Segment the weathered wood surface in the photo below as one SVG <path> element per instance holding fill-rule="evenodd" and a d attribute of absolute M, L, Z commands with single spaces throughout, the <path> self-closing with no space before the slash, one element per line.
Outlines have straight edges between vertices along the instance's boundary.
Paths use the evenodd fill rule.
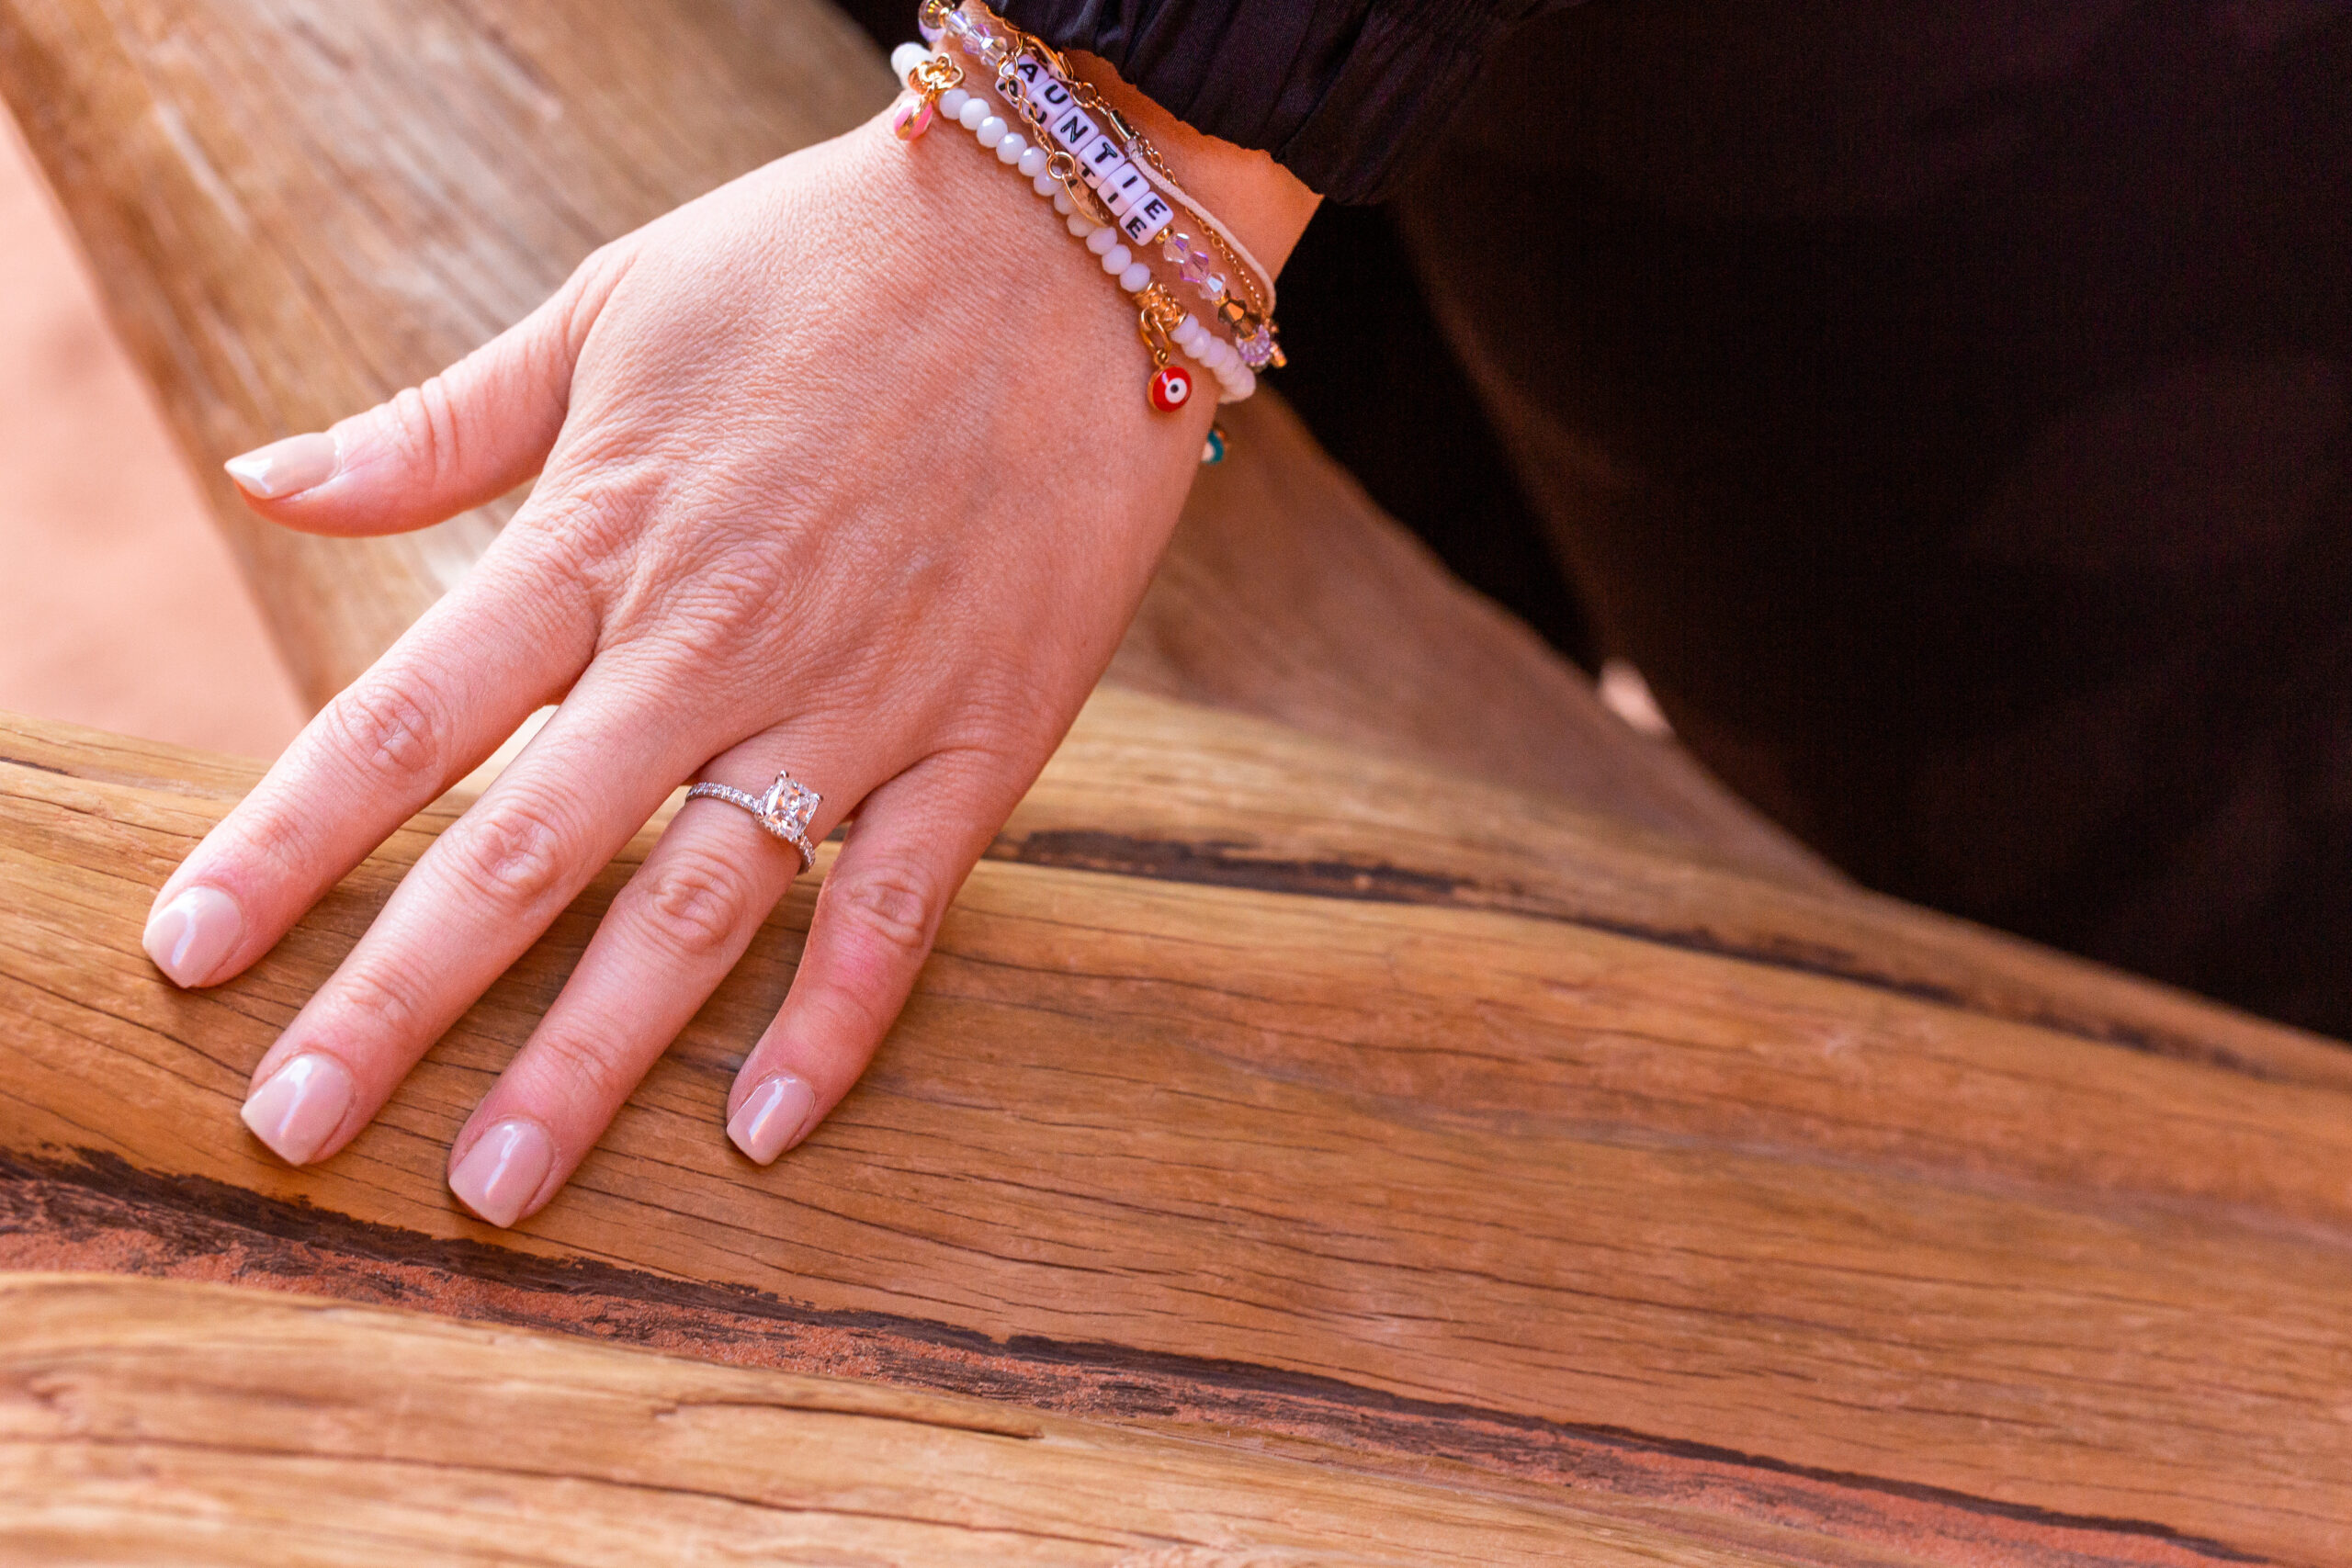
<path fill-rule="evenodd" d="M 1268 403 L 1236 422 L 1240 456 L 1203 485 L 1118 674 L 1377 749 L 1380 755 L 1131 694 L 1102 693 L 970 885 L 914 1003 L 868 1080 L 806 1149 L 770 1172 L 740 1162 L 718 1133 L 728 1074 L 786 983 L 813 888 L 797 894 L 558 1203 L 518 1234 L 475 1225 L 441 1185 L 447 1137 L 559 985 L 641 842 L 431 1055 L 377 1128 L 321 1171 L 277 1167 L 233 1120 L 248 1068 L 456 806 L 420 818 L 250 976 L 202 997 L 164 987 L 136 946 L 149 893 L 253 771 L 33 725 L 0 732 L 0 1259 L 285 1286 L 864 1381 L 867 1399 L 980 1395 L 1055 1434 L 1106 1419 L 1099 1496 L 1139 1508 L 1131 1461 L 1229 1483 L 1196 1517 L 1257 1520 L 1273 1452 L 1318 1463 L 1292 1522 L 1364 1486 L 1466 1531 L 1583 1511 L 1617 1532 L 1552 1558 L 2064 1563 L 2344 1562 L 2352 1547 L 2352 1059 L 2336 1048 L 1839 888 L 1668 750 L 1624 734 L 1521 632 L 1449 586 Z M 821 7 L 703 0 L 0 0 L 0 79 L 97 262 L 115 313 L 199 464 L 350 410 L 440 365 L 528 307 L 590 246 L 741 168 L 849 123 L 883 91 L 870 51 Z M 214 495 L 314 696 L 360 668 L 481 547 L 492 519 L 363 545 L 264 534 L 216 479 Z M 312 1507 L 321 1459 L 206 1463 L 197 1446 L 107 1450 L 92 1438 L 53 1479 L 94 1485 L 107 1450 L 134 1476 L 74 1519 L 132 1531 L 159 1502 Z M 71 1397 L 6 1405 L 197 1420 L 153 1369 L 109 1405 L 96 1349 Z M 348 1505 L 390 1531 L 438 1529 L 426 1483 L 409 1472 Z M 622 1495 L 582 1479 L 536 1491 L 537 1506 L 624 1528 Z M 314 1441 L 359 1441 L 399 1404 L 355 1381 L 345 1420 L 305 1428 Z M 215 1299 L 208 1355 L 294 1330 Z M 294 1388 L 245 1353 L 252 1398 Z M 508 1361 L 597 1353 L 510 1340 Z M 907 1560 L 978 1556 L 933 1537 Z"/>
<path fill-rule="evenodd" d="M 1101 1565 L 1104 1568 L 1301 1568 L 1309 1563 L 1724 1567 L 1785 1562 L 1780 1532 L 1755 1530 L 1740 1543 L 1691 1538 L 1669 1521 L 1609 1518 L 1533 1488 L 1470 1487 L 1365 1472 L 1311 1445 L 1273 1455 L 1185 1442 L 962 1399 L 616 1350 L 567 1339 L 213 1287 L 99 1278 L 0 1276 L 0 1555 L 9 1562 L 289 1564 L 809 1562 Z"/>
<path fill-rule="evenodd" d="M 411 537 L 354 541 L 292 536 L 257 524 L 217 469 L 220 460 L 277 435 L 318 427 L 435 372 L 537 303 L 594 245 L 746 169 L 851 124 L 888 98 L 888 73 L 868 43 L 820 0 L 0 0 L 0 82 L 94 260 L 116 321 L 160 394 L 305 693 L 320 703 L 374 659 L 488 543 L 500 509 Z M 1598 705 L 1587 682 L 1512 621 L 1464 590 L 1364 499 L 1272 398 L 1232 413 L 1237 457 L 1201 486 L 1114 677 L 1524 787 L 1542 787 L 1803 881 L 1831 881 L 1816 860 L 1741 805 L 1677 748 L 1635 736 Z"/>
<path fill-rule="evenodd" d="M 1238 739 L 1279 785 L 1223 765 L 1227 717 L 1106 694 L 947 920 L 922 987 L 865 1082 L 802 1152 L 765 1172 L 739 1160 L 718 1133 L 729 1072 L 786 982 L 813 889 L 796 895 L 555 1205 L 513 1235 L 470 1223 L 441 1185 L 447 1138 L 559 984 L 632 853 L 436 1048 L 369 1134 L 318 1171 L 276 1166 L 233 1119 L 248 1068 L 449 813 L 421 817 L 244 980 L 194 997 L 164 987 L 136 946 L 150 889 L 252 775 L 244 766 L 17 725 L 0 766 L 0 1154 L 8 1176 L 0 1262 L 280 1284 L 1101 1419 L 1216 1443 L 1303 1443 L 1395 1474 L 1448 1469 L 1554 1488 L 1606 1515 L 1795 1530 L 1799 1561 L 2338 1564 L 2352 1551 L 2352 1074 L 2336 1048 L 1887 906 L 1846 903 L 1838 936 L 1787 952 L 1830 900 L 1681 859 L 1620 829 L 1492 791 L 1434 872 L 1381 816 L 1442 780 L 1367 761 L 1359 795 L 1336 778 L 1345 752 L 1267 731 Z M 1947 976 L 1894 985 L 1868 967 L 1883 949 Z"/>

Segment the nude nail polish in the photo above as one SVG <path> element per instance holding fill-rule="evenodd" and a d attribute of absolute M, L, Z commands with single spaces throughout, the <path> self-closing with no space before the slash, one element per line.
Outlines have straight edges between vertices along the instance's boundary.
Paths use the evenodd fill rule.
<path fill-rule="evenodd" d="M 281 499 L 311 489 L 334 477 L 340 468 L 340 449 L 334 435 L 315 432 L 290 437 L 228 460 L 224 467 L 231 477 L 247 495 L 263 500 Z"/>
<path fill-rule="evenodd" d="M 348 1070 L 337 1059 L 316 1052 L 296 1055 L 249 1096 L 240 1115 L 254 1134 L 290 1165 L 304 1165 L 317 1155 L 348 1114 L 356 1087 Z"/>
<path fill-rule="evenodd" d="M 204 985 L 220 966 L 242 934 L 243 918 L 236 902 L 219 890 L 202 886 L 187 887 L 151 916 L 141 940 L 148 955 L 173 983 L 184 988 Z"/>
<path fill-rule="evenodd" d="M 542 1127 L 524 1120 L 509 1120 L 495 1124 L 477 1140 L 451 1171 L 447 1181 L 453 1193 L 481 1218 L 502 1228 L 514 1224 L 545 1180 L 553 1158 L 552 1140 Z"/>
<path fill-rule="evenodd" d="M 727 1127 L 729 1137 L 748 1157 L 763 1165 L 769 1164 L 800 1141 L 813 1120 L 815 1095 L 809 1083 L 787 1071 L 769 1077 L 747 1096 Z"/>

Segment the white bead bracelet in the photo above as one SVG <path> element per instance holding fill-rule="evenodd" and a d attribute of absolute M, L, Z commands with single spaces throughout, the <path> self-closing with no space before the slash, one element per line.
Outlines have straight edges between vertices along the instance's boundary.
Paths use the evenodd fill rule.
<path fill-rule="evenodd" d="M 1218 379 L 1221 402 L 1241 401 L 1255 390 L 1255 375 L 1236 348 L 1177 305 L 1150 266 L 1124 241 L 1130 236 L 1146 244 L 1166 228 L 1172 216 L 1162 200 L 1156 214 L 1129 198 L 1123 224 L 1117 198 L 1104 202 L 1099 179 L 1087 179 L 1088 196 L 1115 219 L 1114 224 L 1098 224 L 1074 199 L 1069 180 L 1083 177 L 1083 167 L 1066 147 L 1059 154 L 1034 143 L 1012 125 L 1000 102 L 980 87 L 965 85 L 962 71 L 947 54 L 910 42 L 892 51 L 891 67 L 916 96 L 899 107 L 893 119 L 894 130 L 904 141 L 917 140 L 942 116 L 972 131 L 981 146 L 1029 179 L 1035 195 L 1050 199 L 1074 237 L 1081 238 L 1104 269 L 1138 304 L 1138 333 L 1156 365 L 1146 391 L 1154 409 L 1172 412 L 1192 400 L 1193 378 L 1170 351 L 1180 350 Z M 1216 440 L 1204 452 L 1204 462 L 1221 458 L 1224 442 Z M 1120 169 L 1105 161 L 1102 171 L 1115 179 Z"/>

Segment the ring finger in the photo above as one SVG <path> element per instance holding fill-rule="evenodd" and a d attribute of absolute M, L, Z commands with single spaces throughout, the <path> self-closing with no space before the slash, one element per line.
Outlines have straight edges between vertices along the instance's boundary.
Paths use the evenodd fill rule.
<path fill-rule="evenodd" d="M 695 798 L 684 805 L 610 908 L 566 987 L 452 1145 L 449 1183 L 454 1193 L 485 1221 L 506 1226 L 543 1205 L 568 1180 L 639 1080 L 732 969 L 801 867 L 799 853 L 733 803 Z M 865 787 L 840 750 L 812 744 L 804 727 L 770 731 L 713 760 L 700 776 L 759 797 L 784 769 L 824 796 L 805 828 L 810 842 L 820 841 Z"/>

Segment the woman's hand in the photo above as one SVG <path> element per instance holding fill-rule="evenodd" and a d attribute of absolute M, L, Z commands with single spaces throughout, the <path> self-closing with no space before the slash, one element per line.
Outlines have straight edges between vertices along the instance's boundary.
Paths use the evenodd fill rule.
<path fill-rule="evenodd" d="M 392 830 L 477 765 L 537 706 L 562 705 L 518 759 L 419 862 L 363 938 L 257 1066 L 244 1120 L 293 1164 L 330 1156 L 366 1126 L 413 1066 L 685 780 L 707 777 L 759 795 L 782 769 L 824 795 L 809 837 L 856 818 L 826 882 L 789 999 L 743 1066 L 729 1101 L 729 1136 L 762 1163 L 800 1140 L 852 1085 L 910 992 L 946 904 L 1069 726 L 1133 613 L 1196 468 L 1211 400 L 1168 416 L 1150 410 L 1131 306 L 1023 183 L 953 130 L 907 147 L 877 122 L 746 176 L 594 255 L 539 311 L 438 378 L 322 435 L 296 437 L 231 466 L 264 513 L 290 527 L 346 536 L 405 531 L 445 518 L 541 474 L 531 498 L 468 578 L 310 725 L 254 792 L 201 843 L 159 894 L 146 943 L 179 985 L 214 985 L 246 969 Z M 737 961 L 798 867 L 797 854 L 730 804 L 686 805 L 614 904 L 563 992 L 454 1142 L 450 1186 L 482 1218 L 505 1225 L 546 1204 L 593 1145 L 630 1089 Z"/>

